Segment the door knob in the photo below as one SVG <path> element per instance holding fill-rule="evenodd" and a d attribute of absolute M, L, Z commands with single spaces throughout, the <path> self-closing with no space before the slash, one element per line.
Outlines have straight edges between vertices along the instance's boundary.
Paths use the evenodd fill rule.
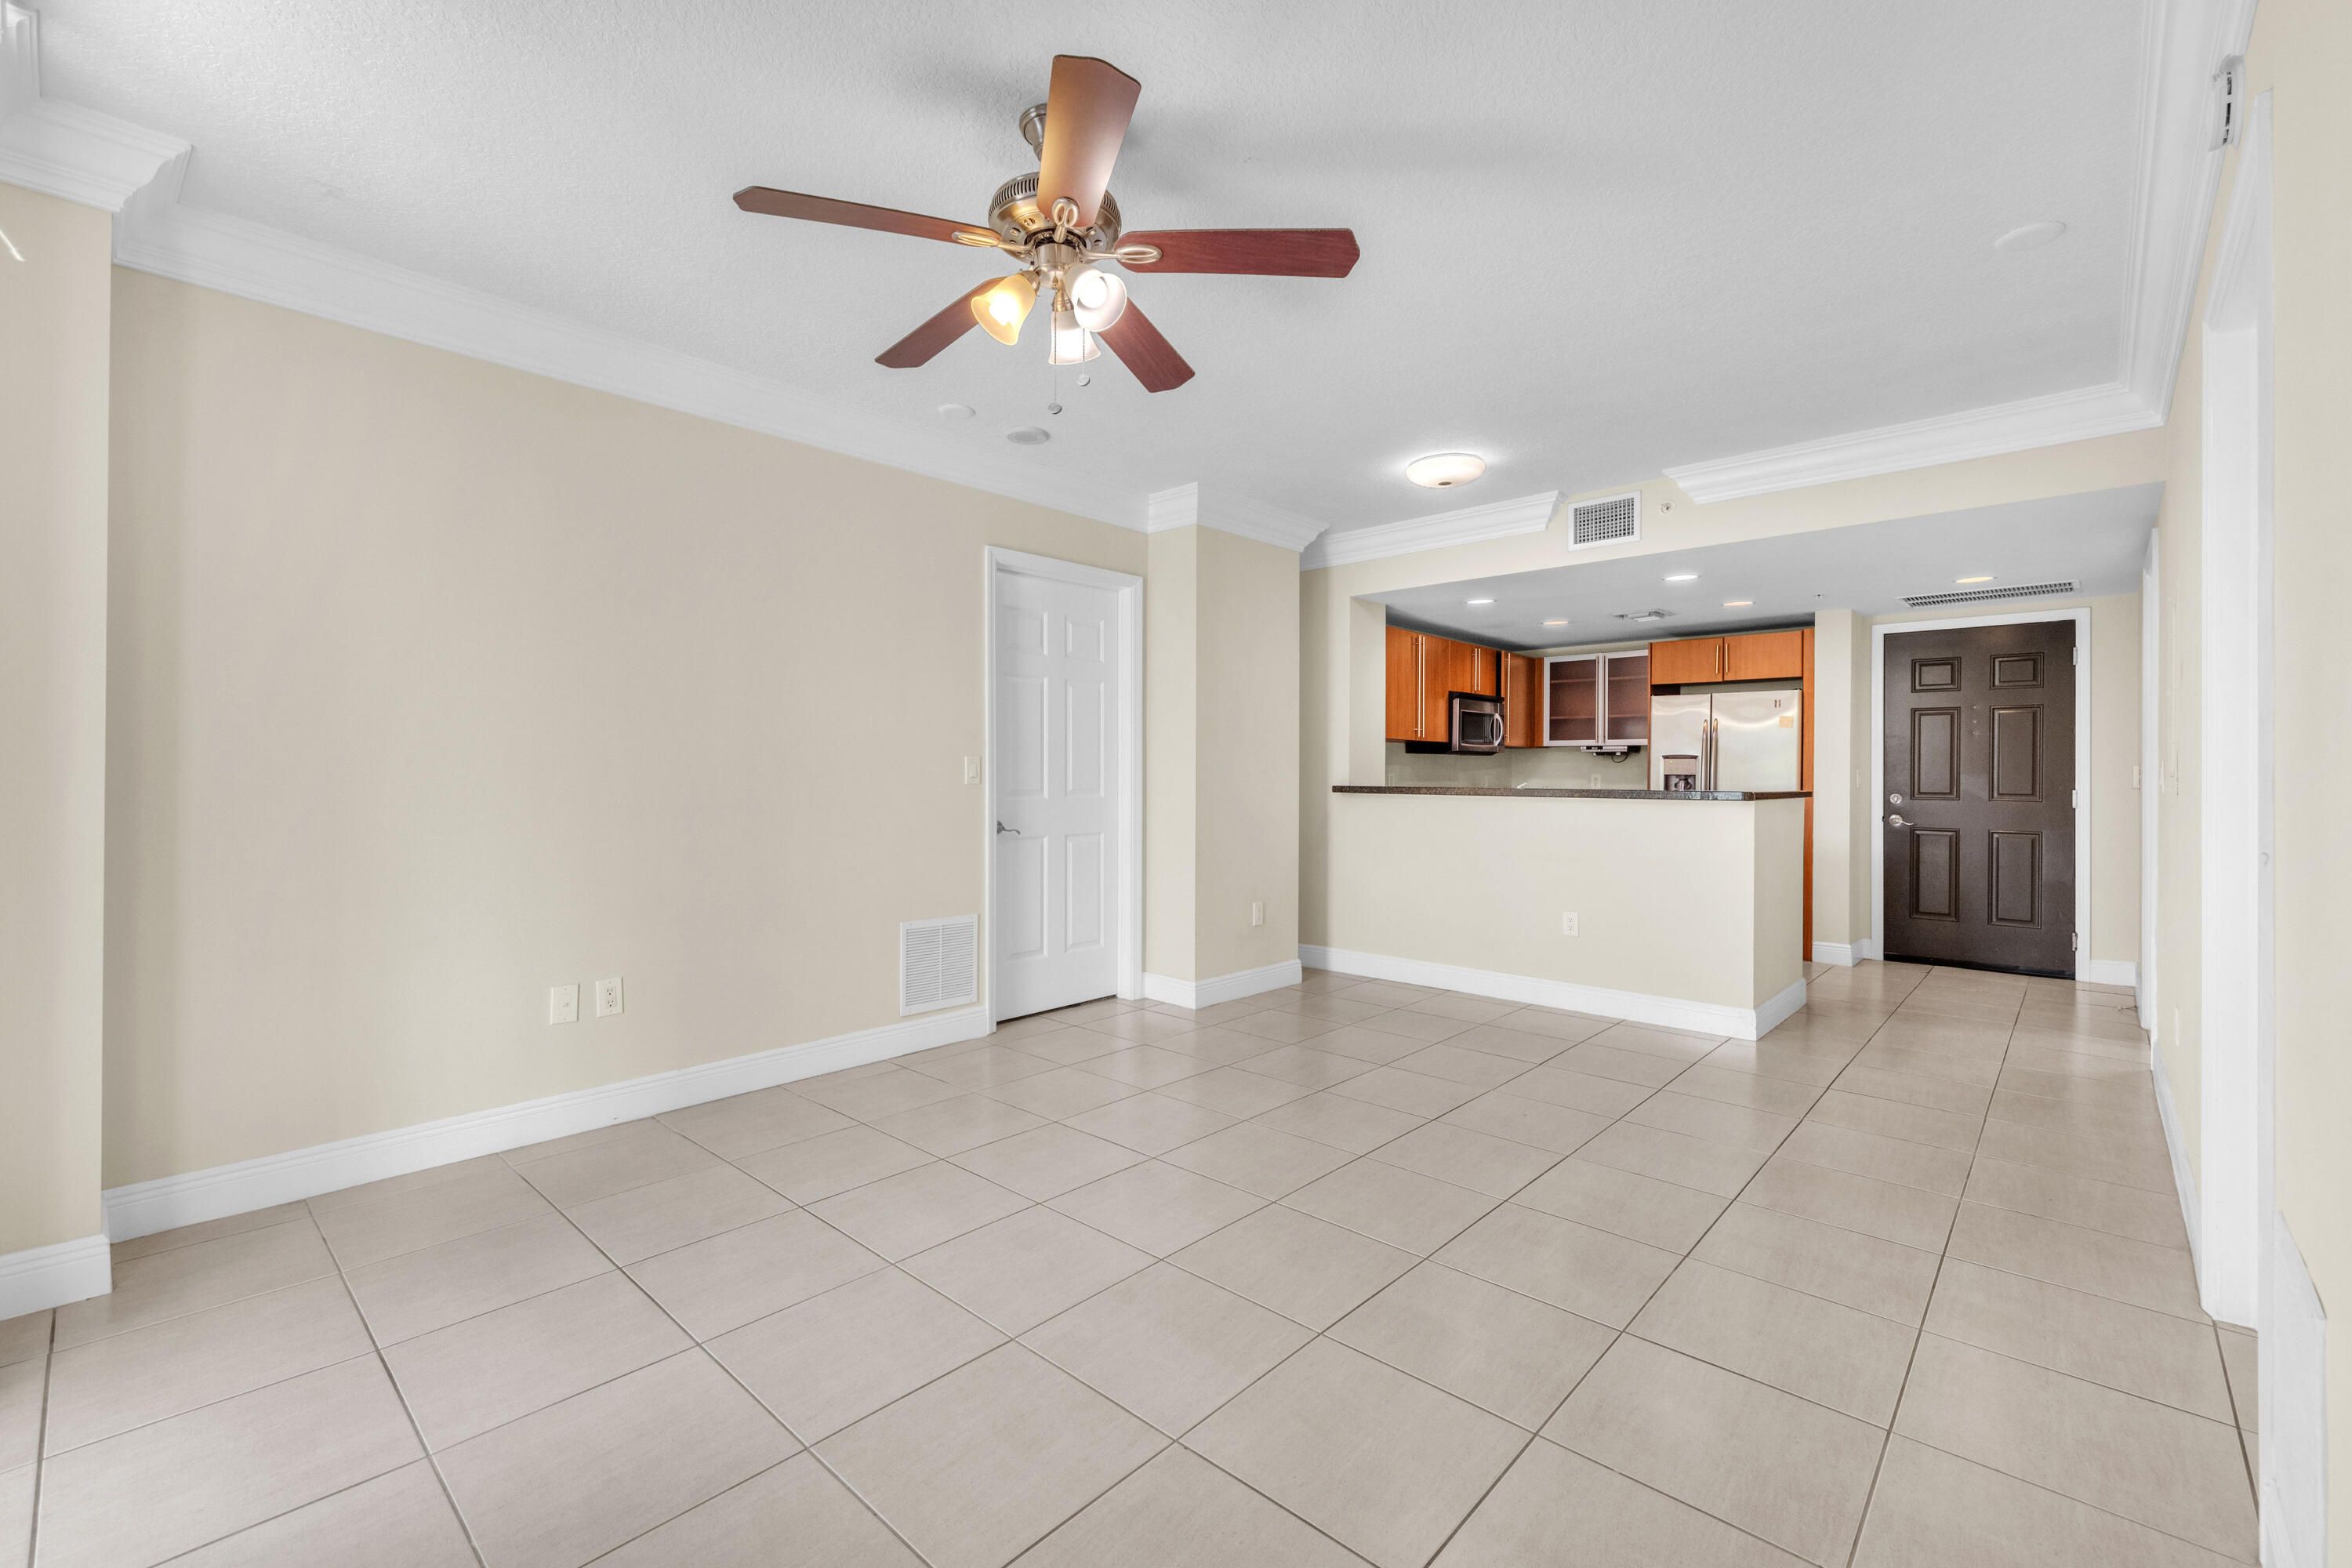
<path fill-rule="evenodd" d="M 1890 826 L 1900 827 L 1910 826 L 1901 815 L 1891 815 L 1887 820 Z"/>
<path fill-rule="evenodd" d="M 999 820 L 995 826 L 995 832 L 1000 835 L 1007 835 L 1019 836 L 1018 831 L 1008 827 Z"/>

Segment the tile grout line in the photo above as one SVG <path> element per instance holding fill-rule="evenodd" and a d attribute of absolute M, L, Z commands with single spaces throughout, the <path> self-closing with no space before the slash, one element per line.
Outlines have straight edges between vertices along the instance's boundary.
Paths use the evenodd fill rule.
<path fill-rule="evenodd" d="M 37 1425 L 27 1537 L 26 1542 L 26 1563 L 29 1566 L 38 1562 L 42 1492 L 46 1477 L 46 1431 L 52 1386 L 58 1328 L 56 1309 L 51 1309 L 43 1354 L 41 1406 Z"/>
<path fill-rule="evenodd" d="M 1845 1553 L 1845 1561 L 1850 1566 L 1857 1555 L 1874 1503 L 1876 1488 L 1883 1474 L 1885 1459 L 1891 1447 L 1893 1436 L 1916 1362 L 1917 1349 L 1927 1334 L 1927 1322 L 1934 1306 L 1943 1268 L 1949 1256 L 1951 1230 L 1955 1228 L 1964 1195 L 1955 1205 L 1953 1222 L 1937 1254 L 1936 1269 L 1922 1308 L 1921 1321 L 1916 1329 L 1901 1383 L 1897 1386 L 1895 1405 L 1890 1413 L 1877 1459 L 1873 1468 L 1870 1481 Z M 1969 1178 L 1973 1175 L 1977 1153 L 1973 1149 L 1969 1156 Z M 2010 1043 L 2005 1038 L 2001 1054 L 2003 1066 L 2006 1062 Z M 1969 1180 L 1963 1178 L 1963 1195 Z M 2010 1026 L 2012 1038 L 2015 1026 Z"/>
<path fill-rule="evenodd" d="M 369 1340 L 375 1361 L 397 1399 L 446 1501 L 456 1518 L 478 1564 L 487 1568 L 487 1562 L 472 1525 L 456 1498 L 433 1447 L 425 1438 L 406 1392 L 390 1366 L 374 1326 L 359 1304 L 342 1266 L 331 1243 L 325 1243 L 336 1264 L 336 1279 Z M 316 1211 L 310 1211 L 314 1226 L 317 1222 Z"/>

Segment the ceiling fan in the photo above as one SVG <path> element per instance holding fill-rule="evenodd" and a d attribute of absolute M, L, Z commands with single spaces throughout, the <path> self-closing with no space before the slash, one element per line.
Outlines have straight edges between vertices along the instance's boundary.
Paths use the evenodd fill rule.
<path fill-rule="evenodd" d="M 1046 100 L 1020 116 L 1021 132 L 1040 156 L 1039 170 L 1006 181 L 991 199 L 989 226 L 964 225 L 917 214 L 753 185 L 735 194 L 735 205 L 748 212 L 856 226 L 999 250 L 1020 263 L 1019 271 L 976 286 L 877 357 L 886 368 L 923 365 L 975 325 L 1009 346 L 1041 295 L 1051 304 L 1050 363 L 1068 365 L 1097 357 L 1097 341 L 1108 345 L 1150 393 L 1171 390 L 1195 374 L 1129 297 L 1126 280 L 1107 263 L 1139 273 L 1176 272 L 1342 278 L 1349 275 L 1360 252 L 1348 229 L 1199 229 L 1127 234 L 1107 184 L 1139 92 L 1139 83 L 1105 61 L 1088 57 L 1055 56 Z"/>

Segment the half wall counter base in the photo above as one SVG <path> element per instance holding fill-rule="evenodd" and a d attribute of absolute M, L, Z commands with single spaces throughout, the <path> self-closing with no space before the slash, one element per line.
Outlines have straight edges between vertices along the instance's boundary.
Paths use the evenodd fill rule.
<path fill-rule="evenodd" d="M 1325 865 L 1303 920 L 1302 960 L 1337 971 L 1727 1037 L 1757 1039 L 1804 1005 L 1804 795 L 1335 786 Z"/>
<path fill-rule="evenodd" d="M 1303 967 L 1452 991 L 1504 1001 L 1594 1015 L 1657 1026 L 1750 1040 L 1760 1038 L 1807 1004 L 1807 987 L 1801 977 L 1756 1008 L 1747 1009 L 1412 959 L 1301 944 L 1300 955 Z"/>

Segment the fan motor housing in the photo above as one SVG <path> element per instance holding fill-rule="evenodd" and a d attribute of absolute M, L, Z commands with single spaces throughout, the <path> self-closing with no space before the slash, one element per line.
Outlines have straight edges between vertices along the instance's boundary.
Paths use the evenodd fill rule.
<path fill-rule="evenodd" d="M 1000 237 L 1015 247 L 1024 248 L 1041 235 L 1051 234 L 1055 227 L 1051 216 L 1040 207 L 1037 196 L 1038 174 L 1034 172 L 1015 176 L 1000 186 L 990 201 L 990 225 Z M 1118 205 L 1107 190 L 1099 202 L 1097 223 L 1083 233 L 1092 249 L 1108 249 L 1115 247 L 1122 229 Z"/>

